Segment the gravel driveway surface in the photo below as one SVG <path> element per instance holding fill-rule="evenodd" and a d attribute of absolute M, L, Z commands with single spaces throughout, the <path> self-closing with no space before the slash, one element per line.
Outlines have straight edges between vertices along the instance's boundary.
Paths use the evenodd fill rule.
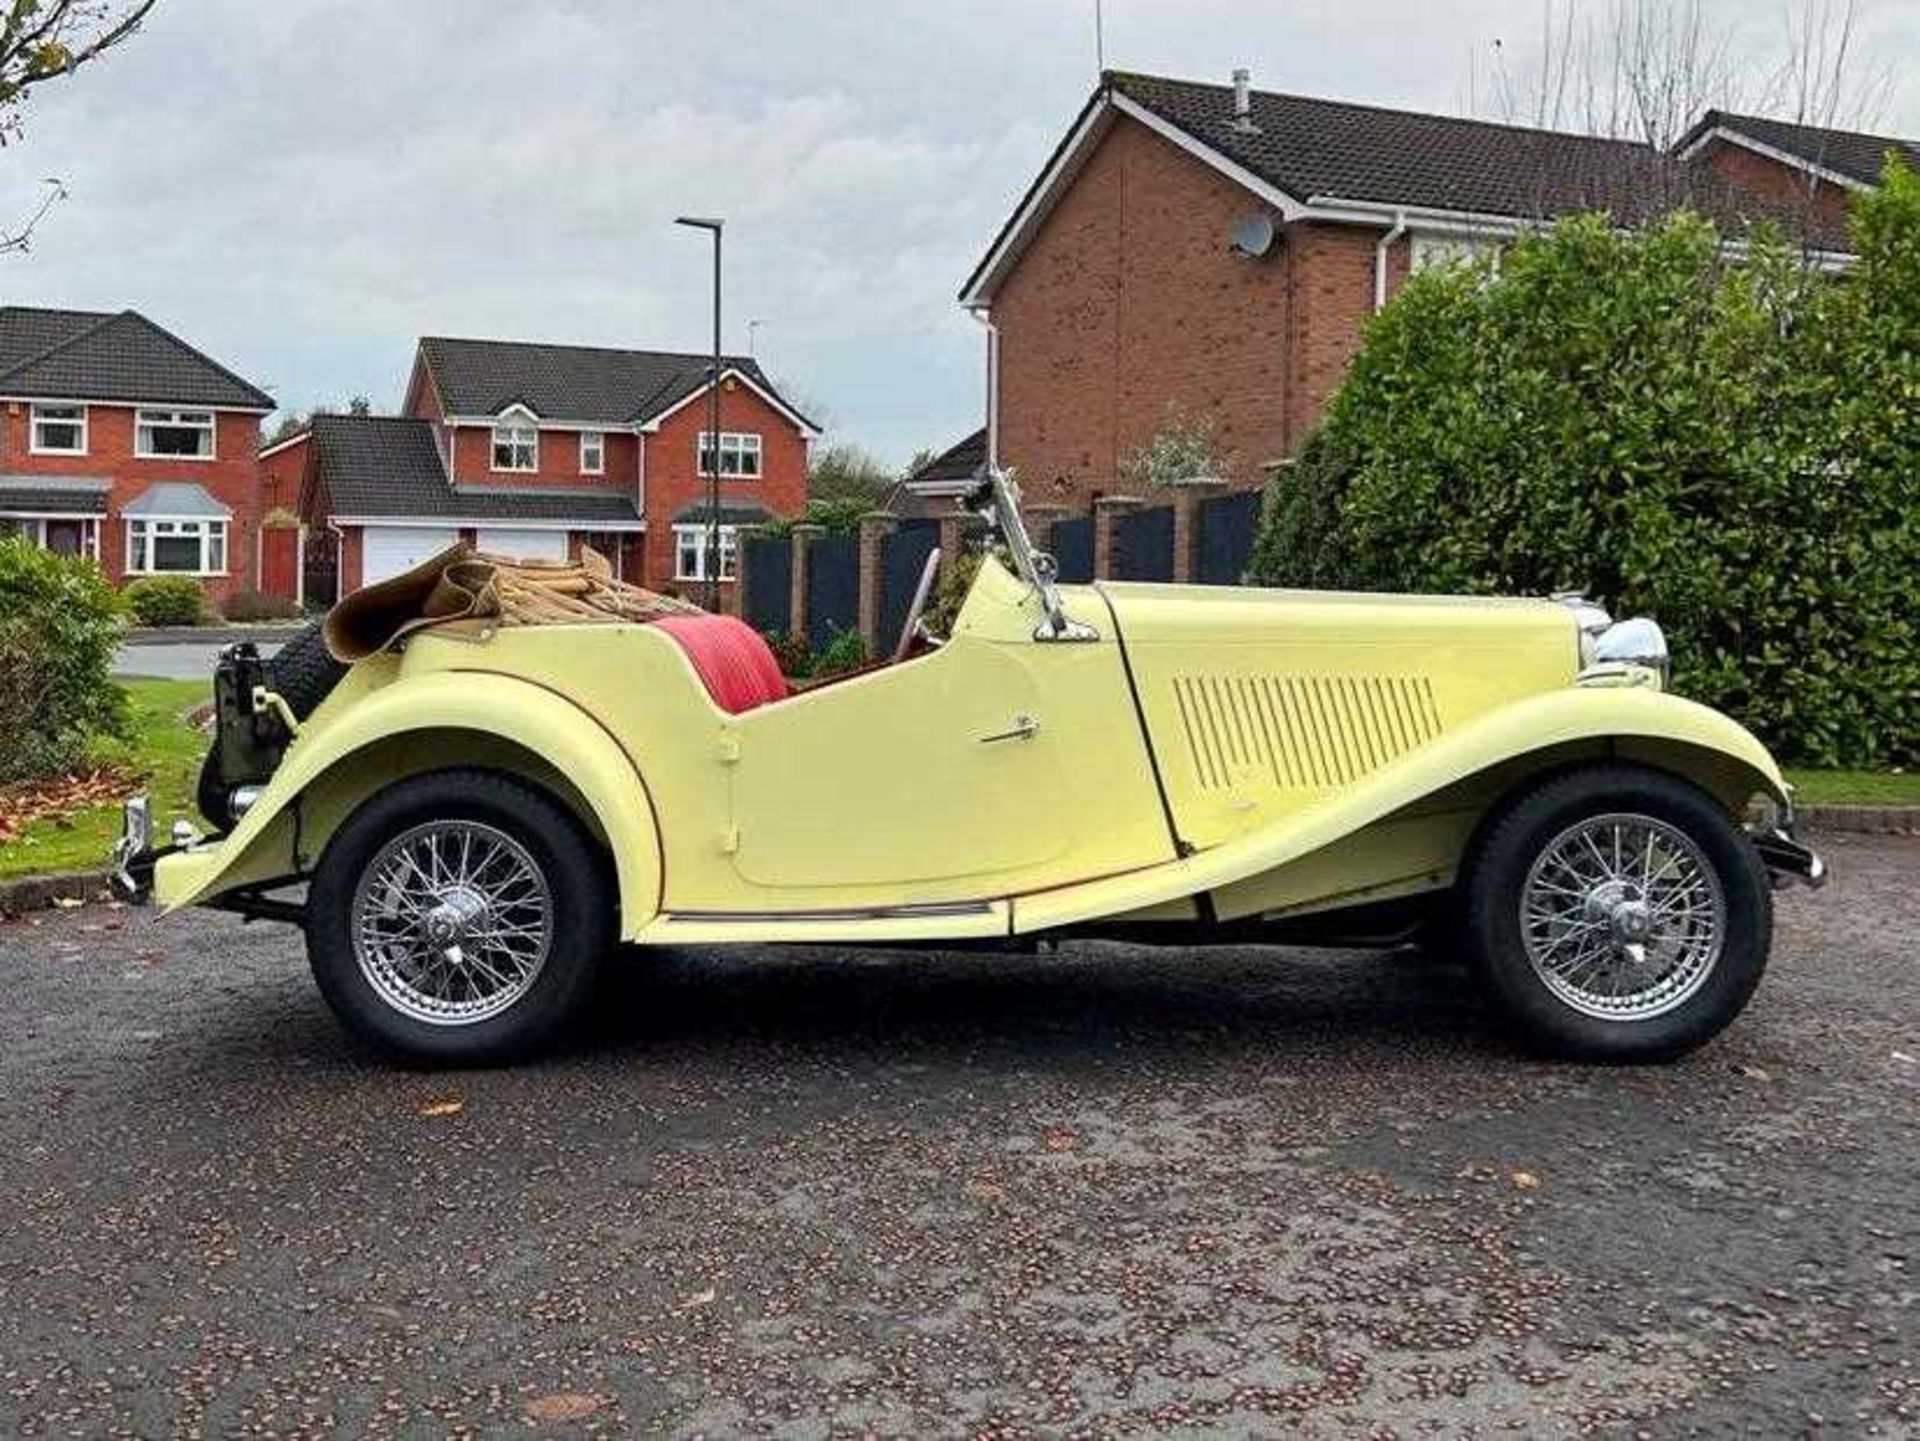
<path fill-rule="evenodd" d="M 786 951 L 623 957 L 594 1033 L 563 1058 L 521 1070 L 431 1075 L 381 1069 L 347 1047 L 310 985 L 293 932 L 197 913 L 156 926 L 145 914 L 92 906 L 0 930 L 0 1433 L 436 1435 L 504 1430 L 830 1434 L 1766 1435 L 1913 1435 L 1920 1413 L 1920 841 L 1835 837 L 1824 842 L 1839 878 L 1825 893 L 1783 898 L 1775 971 L 1735 1030 L 1689 1062 L 1661 1069 L 1578 1069 L 1516 1057 L 1492 1031 L 1459 970 L 1413 959 L 1266 949 L 1197 954 L 1086 946 L 1039 958 Z"/>

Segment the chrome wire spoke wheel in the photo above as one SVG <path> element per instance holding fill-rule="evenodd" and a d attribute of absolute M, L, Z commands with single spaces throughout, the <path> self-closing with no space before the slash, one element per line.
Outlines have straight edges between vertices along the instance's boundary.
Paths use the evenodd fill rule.
<path fill-rule="evenodd" d="M 1537 976 L 1558 999 L 1583 1014 L 1606 1020 L 1639 1021 L 1669 1013 L 1695 995 L 1713 972 L 1726 940 L 1728 909 L 1719 875 L 1698 844 L 1677 826 L 1644 814 L 1610 813 L 1582 819 L 1554 836 L 1531 863 L 1520 898 L 1521 933 L 1526 955 Z"/>
<path fill-rule="evenodd" d="M 477 820 L 453 819 L 420 823 L 390 839 L 361 874 L 353 895 L 350 928 L 355 958 L 363 977 L 387 1005 L 416 1021 L 445 1026 L 472 1025 L 503 1013 L 529 991 L 546 963 L 553 939 L 554 902 L 546 877 L 527 849 L 508 833 Z"/>

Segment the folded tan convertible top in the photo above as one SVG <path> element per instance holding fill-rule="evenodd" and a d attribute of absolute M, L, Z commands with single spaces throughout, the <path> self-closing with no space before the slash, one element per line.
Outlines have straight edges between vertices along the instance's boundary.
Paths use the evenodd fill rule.
<path fill-rule="evenodd" d="M 646 621 L 670 614 L 700 613 L 699 606 L 616 580 L 605 557 L 585 547 L 578 562 L 518 561 L 485 554 L 462 542 L 402 574 L 356 592 L 331 610 L 322 629 L 328 648 L 338 661 L 349 662 L 384 649 L 408 634 L 426 627 L 449 627 L 483 638 L 499 626 L 542 625 Z"/>

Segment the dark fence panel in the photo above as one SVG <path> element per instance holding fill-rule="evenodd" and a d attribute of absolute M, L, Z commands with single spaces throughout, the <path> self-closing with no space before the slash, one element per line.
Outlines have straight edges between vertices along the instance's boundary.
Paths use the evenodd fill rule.
<path fill-rule="evenodd" d="M 743 619 L 764 633 L 783 636 L 791 630 L 792 542 L 787 536 L 748 536 L 742 541 L 746 560 L 746 585 L 742 599 Z"/>
<path fill-rule="evenodd" d="M 1253 551 L 1260 519 L 1261 491 L 1249 490 L 1207 499 L 1198 506 L 1198 581 L 1208 584 L 1240 585 Z"/>
<path fill-rule="evenodd" d="M 859 581 L 858 542 L 856 536 L 830 534 L 815 537 L 807 552 L 807 609 L 809 642 L 817 650 L 827 645 L 838 632 L 857 629 Z"/>
<path fill-rule="evenodd" d="M 1143 581 L 1171 581 L 1174 574 L 1174 511 L 1170 505 L 1129 510 L 1118 516 L 1114 528 L 1114 549 L 1113 566 L 1115 579 Z"/>
<path fill-rule="evenodd" d="M 330 607 L 340 599 L 337 540 L 331 532 L 323 529 L 309 535 L 303 553 L 305 603 L 310 608 Z"/>
<path fill-rule="evenodd" d="M 1065 583 L 1085 584 L 1093 579 L 1093 524 L 1090 517 L 1083 516 L 1055 521 L 1051 529 L 1050 547 L 1058 565 L 1058 579 Z"/>
<path fill-rule="evenodd" d="M 877 643 L 884 654 L 896 643 L 906 620 L 907 610 L 929 554 L 938 546 L 940 526 L 934 519 L 914 519 L 903 521 L 882 539 L 880 550 L 880 599 Z"/>

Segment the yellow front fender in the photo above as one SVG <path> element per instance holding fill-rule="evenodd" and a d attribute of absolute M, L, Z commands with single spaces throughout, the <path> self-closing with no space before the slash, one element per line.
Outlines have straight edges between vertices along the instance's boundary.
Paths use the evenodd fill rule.
<path fill-rule="evenodd" d="M 624 939 L 658 913 L 661 890 L 661 851 L 649 797 L 634 763 L 595 718 L 550 690 L 494 672 L 438 671 L 405 676 L 356 698 L 347 706 L 321 708 L 239 825 L 223 841 L 163 858 L 155 868 L 155 899 L 168 912 L 241 886 L 309 871 L 331 831 L 372 785 L 420 769 L 485 763 L 488 755 L 530 755 L 607 843 L 617 868 Z M 396 771 L 368 759 L 423 731 L 471 736 L 474 746 L 433 744 L 429 754 Z"/>
<path fill-rule="evenodd" d="M 1235 884 L 1294 863 L 1432 795 L 1496 767 L 1538 756 L 1543 768 L 1570 751 L 1654 765 L 1690 779 L 1735 809 L 1757 790 L 1786 799 L 1785 780 L 1763 745 L 1736 722 L 1707 707 L 1648 688 L 1572 687 L 1536 695 L 1490 711 L 1318 803 L 1178 861 L 1129 874 L 1014 899 L 1014 931 L 1028 933 L 1133 913 Z"/>

